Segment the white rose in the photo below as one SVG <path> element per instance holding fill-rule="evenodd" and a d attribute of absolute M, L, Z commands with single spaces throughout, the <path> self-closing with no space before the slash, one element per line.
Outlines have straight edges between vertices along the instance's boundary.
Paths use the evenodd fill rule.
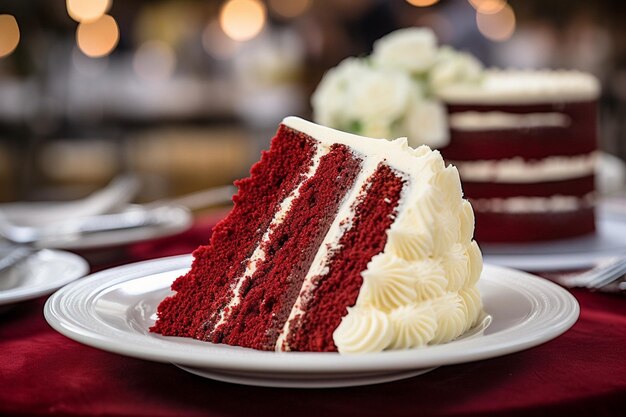
<path fill-rule="evenodd" d="M 369 70 L 367 63 L 361 59 L 353 58 L 348 58 L 343 61 L 337 66 L 331 69 L 325 74 L 312 96 L 312 105 L 314 113 L 314 120 L 320 124 L 332 127 L 339 128 L 348 123 L 346 111 L 349 105 L 349 84 L 357 82 L 361 78 L 361 74 Z"/>
<path fill-rule="evenodd" d="M 374 43 L 372 58 L 375 65 L 384 68 L 393 68 L 407 71 L 411 73 L 420 73 L 429 69 L 435 61 L 437 49 L 435 35 L 430 29 L 422 28 L 409 28 L 397 30 L 380 39 Z"/>
<path fill-rule="evenodd" d="M 348 87 L 349 93 L 349 102 L 347 108 L 347 114 L 354 120 L 367 121 L 371 123 L 373 119 L 378 123 L 390 124 L 404 116 L 406 112 L 411 89 L 411 78 L 405 73 L 380 69 L 369 68 L 369 70 L 359 74 L 360 78 L 352 80 Z"/>
<path fill-rule="evenodd" d="M 442 47 L 439 53 L 435 64 L 429 73 L 428 80 L 431 91 L 436 94 L 445 88 L 451 85 L 467 83 L 474 83 L 479 81 L 482 75 L 483 68 L 481 63 L 471 55 L 466 53 L 457 52 L 447 47 Z"/>
<path fill-rule="evenodd" d="M 425 144 L 432 148 L 437 149 L 444 147 L 449 143 L 449 132 L 447 120 L 447 111 L 444 105 L 437 101 L 427 100 L 421 101 L 413 101 L 410 105 L 408 114 L 405 122 L 408 135 L 409 146 L 416 147 Z"/>

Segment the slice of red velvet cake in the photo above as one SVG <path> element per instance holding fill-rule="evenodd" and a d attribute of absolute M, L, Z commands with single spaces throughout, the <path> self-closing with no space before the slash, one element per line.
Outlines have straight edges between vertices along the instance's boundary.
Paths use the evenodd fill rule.
<path fill-rule="evenodd" d="M 476 287 L 482 268 L 481 253 L 473 240 L 474 218 L 470 204 L 463 199 L 458 173 L 455 167 L 446 167 L 439 153 L 426 147 L 411 149 L 404 138 L 390 141 L 360 137 L 320 126 L 298 118 L 290 117 L 283 121 L 269 148 L 252 168 L 250 177 L 236 182 L 239 189 L 232 212 L 215 227 L 209 245 L 198 248 L 190 272 L 176 280 L 171 287 L 176 293 L 159 304 L 157 322 L 150 330 L 164 335 L 191 337 L 206 341 L 266 350 L 366 352 L 417 347 L 454 340 L 475 324 L 482 312 L 482 302 Z"/>

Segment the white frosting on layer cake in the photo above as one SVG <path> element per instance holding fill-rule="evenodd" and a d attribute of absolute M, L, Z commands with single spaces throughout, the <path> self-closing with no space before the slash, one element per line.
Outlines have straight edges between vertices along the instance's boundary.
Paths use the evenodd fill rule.
<path fill-rule="evenodd" d="M 599 81 L 592 75 L 576 71 L 564 70 L 491 70 L 485 71 L 483 82 L 478 84 L 452 85 L 439 92 L 439 97 L 446 102 L 452 104 L 527 104 L 572 102 L 589 101 L 597 99 L 600 91 Z"/>
<path fill-rule="evenodd" d="M 594 206 L 595 200 L 595 193 L 589 193 L 582 197 L 557 195 L 548 197 L 521 197 L 501 198 L 479 199 L 473 199 L 472 203 L 477 212 L 512 213 L 550 213 L 574 211 Z"/>
<path fill-rule="evenodd" d="M 412 150 L 404 137 L 391 142 L 344 133 L 308 122 L 299 118 L 289 117 L 282 122 L 286 126 L 310 136 L 327 148 L 338 142 L 349 147 L 364 161 L 364 171 L 342 204 L 336 219 L 326 236 L 306 277 L 301 293 L 290 314 L 290 320 L 305 313 L 302 300 L 315 286 L 313 278 L 328 273 L 328 251 L 337 248 L 342 235 L 350 229 L 356 203 L 361 189 L 377 165 L 382 161 L 406 181 L 396 209 L 397 216 L 387 234 L 387 242 L 382 252 L 372 258 L 366 270 L 362 272 L 363 284 L 355 305 L 350 308 L 333 335 L 334 341 L 341 353 L 356 353 L 380 351 L 385 349 L 412 348 L 453 340 L 475 324 L 481 312 L 481 302 L 475 286 L 482 269 L 482 258 L 477 244 L 472 240 L 474 218 L 470 204 L 463 198 L 457 169 L 451 166 L 446 168 L 440 154 L 424 146 Z M 288 349 L 286 342 L 290 329 L 288 321 L 277 343 L 277 349 Z"/>
<path fill-rule="evenodd" d="M 508 159 L 467 161 L 448 161 L 457 167 L 464 181 L 479 182 L 510 183 L 530 183 L 563 180 L 588 176 L 594 174 L 596 168 L 598 156 L 598 152 L 592 152 L 588 154 L 571 156 L 553 156 L 538 160 L 525 160 L 520 157 Z"/>
<path fill-rule="evenodd" d="M 466 112 L 459 112 L 449 115 L 449 124 L 451 129 L 462 131 L 483 131 L 496 130 L 527 129 L 553 127 L 562 128 L 570 126 L 571 120 L 569 116 L 565 114 L 556 112 L 532 113 L 528 113 L 522 114 L 497 111 L 483 112 L 468 111 Z"/>

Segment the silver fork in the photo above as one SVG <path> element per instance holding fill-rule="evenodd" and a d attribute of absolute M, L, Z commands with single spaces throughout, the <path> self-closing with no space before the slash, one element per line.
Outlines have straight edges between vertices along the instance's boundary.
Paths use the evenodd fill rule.
<path fill-rule="evenodd" d="M 72 239 L 84 234 L 110 231 L 124 229 L 129 229 L 161 224 L 173 216 L 180 215 L 181 206 L 163 206 L 158 208 L 135 210 L 126 212 L 93 216 L 55 222 L 42 227 L 35 227 L 15 225 L 8 221 L 0 214 L 0 236 L 16 244 L 28 245 L 47 240 Z"/>
<path fill-rule="evenodd" d="M 140 186 L 139 178 L 129 175 L 116 177 L 105 187 L 82 199 L 64 202 L 36 202 L 24 204 L 20 203 L 8 203 L 2 205 L 2 212 L 6 217 L 7 221 L 20 225 L 38 227 L 52 222 L 61 221 L 71 218 L 83 217 L 108 213 L 126 205 L 136 194 Z"/>
<path fill-rule="evenodd" d="M 0 274 L 9 269 L 31 256 L 35 251 L 33 248 L 26 246 L 14 245 L 12 244 L 8 246 L 8 249 L 0 250 L 2 257 L 0 260 Z"/>
<path fill-rule="evenodd" d="M 585 272 L 578 274 L 569 274 L 558 277 L 556 277 L 556 281 L 567 287 L 583 287 L 591 289 L 602 289 L 612 287 L 613 283 L 622 279 L 626 273 L 626 257 L 612 257 L 604 260 L 600 262 L 593 268 Z M 620 286 L 617 290 L 621 290 Z"/>

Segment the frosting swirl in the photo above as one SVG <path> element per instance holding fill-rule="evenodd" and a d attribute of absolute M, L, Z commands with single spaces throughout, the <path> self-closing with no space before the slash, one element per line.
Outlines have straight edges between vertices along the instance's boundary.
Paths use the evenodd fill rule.
<path fill-rule="evenodd" d="M 482 300 L 479 292 L 476 287 L 469 287 L 460 290 L 458 294 L 461 298 L 463 306 L 465 310 L 467 319 L 467 325 L 465 330 L 472 328 L 478 320 L 482 311 Z"/>
<path fill-rule="evenodd" d="M 409 263 L 401 258 L 392 255 L 388 256 L 377 255 L 372 259 L 368 265 L 368 269 L 362 275 L 364 279 L 358 301 L 370 304 L 379 309 L 385 311 L 389 311 L 400 306 L 410 303 L 416 298 L 416 290 L 414 284 L 414 273 Z"/>
<path fill-rule="evenodd" d="M 472 241 L 467 249 L 469 269 L 468 281 L 468 285 L 471 286 L 475 285 L 478 281 L 482 272 L 483 266 L 483 261 L 481 252 L 479 247 L 476 241 Z"/>
<path fill-rule="evenodd" d="M 406 349 L 424 346 L 434 337 L 437 327 L 436 315 L 429 302 L 420 304 L 413 304 L 400 307 L 392 311 L 390 315 L 392 325 L 393 325 L 395 336 L 389 348 L 396 349 Z"/>
<path fill-rule="evenodd" d="M 473 209 L 469 201 L 463 200 L 460 212 L 459 211 L 460 229 L 460 242 L 467 242 L 471 241 L 473 236 L 475 224 L 475 218 L 474 214 Z"/>
<path fill-rule="evenodd" d="M 441 190 L 447 206 L 452 207 L 457 207 L 462 199 L 462 191 L 459 172 L 455 166 L 450 165 L 434 175 L 432 185 L 440 190 Z"/>
<path fill-rule="evenodd" d="M 340 353 L 361 353 L 382 351 L 392 343 L 394 335 L 394 330 L 388 314 L 371 307 L 369 308 L 349 308 L 347 316 L 344 316 L 340 324 L 334 332 L 333 337 L 335 343 Z"/>
<path fill-rule="evenodd" d="M 445 259 L 446 275 L 448 279 L 448 285 L 447 289 L 450 291 L 457 291 L 465 285 L 469 270 L 469 258 L 464 247 L 458 243 L 451 246 Z"/>
<path fill-rule="evenodd" d="M 433 301 L 433 308 L 437 318 L 438 326 L 435 335 L 430 343 L 433 344 L 446 343 L 460 336 L 466 330 L 466 314 L 462 299 L 457 293 L 451 292 Z"/>
<path fill-rule="evenodd" d="M 437 224 L 436 231 L 438 238 L 435 250 L 436 254 L 441 255 L 449 251 L 451 247 L 459 242 L 460 236 L 460 220 L 457 214 L 449 210 L 440 212 L 440 218 Z"/>
<path fill-rule="evenodd" d="M 447 281 L 445 271 L 440 262 L 432 259 L 428 259 L 415 264 L 413 268 L 415 276 L 415 288 L 418 301 L 424 301 L 443 296 L 446 291 Z"/>
<path fill-rule="evenodd" d="M 418 230 L 414 225 L 410 224 L 405 227 L 392 227 L 388 233 L 388 246 L 391 253 L 406 260 L 415 260 L 427 258 L 433 251 L 433 234 Z"/>

